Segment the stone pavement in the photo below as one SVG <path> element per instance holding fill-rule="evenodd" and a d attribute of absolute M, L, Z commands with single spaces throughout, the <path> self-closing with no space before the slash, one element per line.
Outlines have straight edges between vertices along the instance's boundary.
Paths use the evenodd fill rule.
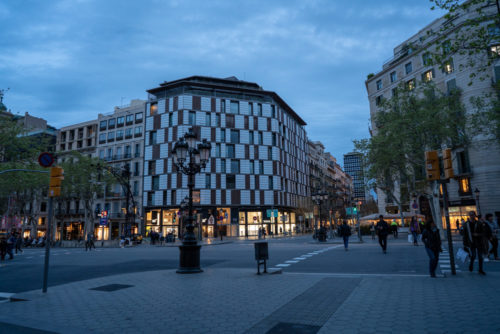
<path fill-rule="evenodd" d="M 494 272 L 483 278 L 476 273 L 461 273 L 455 277 L 433 279 L 425 275 L 342 274 L 288 273 L 256 276 L 255 269 L 242 269 L 206 268 L 203 274 L 180 275 L 171 270 L 132 273 L 81 281 L 49 288 L 47 295 L 37 290 L 12 296 L 26 301 L 0 303 L 0 333 L 135 333 L 139 332 L 150 333 L 162 332 L 171 333 L 419 333 L 487 333 L 500 332 L 498 317 L 500 290 L 500 274 Z"/>

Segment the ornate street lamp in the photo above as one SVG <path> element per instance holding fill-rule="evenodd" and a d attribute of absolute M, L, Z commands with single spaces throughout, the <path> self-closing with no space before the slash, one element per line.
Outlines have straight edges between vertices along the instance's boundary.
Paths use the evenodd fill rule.
<path fill-rule="evenodd" d="M 177 273 L 198 273 L 203 271 L 200 267 L 200 251 L 201 245 L 197 245 L 197 239 L 194 234 L 193 215 L 193 198 L 194 176 L 205 168 L 210 156 L 211 144 L 205 139 L 196 146 L 196 134 L 190 128 L 185 135 L 176 142 L 172 151 L 173 161 L 178 170 L 182 173 L 188 176 L 188 184 L 189 192 L 187 205 L 188 209 L 186 232 L 183 239 L 183 244 L 179 246 L 180 252 L 180 264 Z"/>
<path fill-rule="evenodd" d="M 481 213 L 480 205 L 479 201 L 480 191 L 477 187 L 474 192 L 475 194 L 476 201 L 477 213 L 479 216 Z"/>
<path fill-rule="evenodd" d="M 318 205 L 319 215 L 320 227 L 322 227 L 321 214 L 321 206 L 322 202 L 327 200 L 328 198 L 328 193 L 324 192 L 317 191 L 311 195 L 312 200 Z M 326 241 L 326 238 L 323 238 L 323 235 L 322 237 L 317 239 L 320 241 Z"/>

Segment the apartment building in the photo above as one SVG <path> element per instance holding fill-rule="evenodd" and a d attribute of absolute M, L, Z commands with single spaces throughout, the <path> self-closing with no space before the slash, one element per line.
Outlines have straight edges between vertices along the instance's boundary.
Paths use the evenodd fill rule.
<path fill-rule="evenodd" d="M 354 201 L 359 202 L 359 201 L 364 202 L 368 199 L 368 195 L 366 194 L 366 190 L 364 172 L 362 154 L 358 152 L 353 152 L 344 154 L 344 171 L 352 177 L 354 190 L 353 193 L 353 197 Z"/>
<path fill-rule="evenodd" d="M 478 73 L 477 68 L 467 63 L 468 55 L 452 54 L 452 60 L 441 69 L 428 61 L 428 51 L 436 47 L 433 39 L 428 39 L 428 33 L 432 31 L 436 32 L 449 25 L 451 19 L 456 27 L 477 15 L 473 8 L 465 12 L 457 12 L 452 18 L 444 17 L 437 19 L 394 48 L 394 56 L 383 64 L 382 70 L 367 79 L 366 84 L 372 120 L 373 132 L 377 130 L 373 117 L 378 110 L 380 102 L 385 98 L 390 98 L 394 93 L 397 86 L 403 83 L 410 89 L 422 81 L 434 81 L 437 88 L 446 93 L 456 88 L 461 90 L 461 99 L 467 112 L 471 112 L 473 108 L 470 101 L 471 97 L 483 96 L 484 94 L 493 93 L 492 84 L 500 80 L 500 64 L 494 60 L 486 71 L 487 80 L 481 80 L 477 78 L 471 82 L 471 76 Z M 484 136 L 475 136 L 468 147 L 457 147 L 453 149 L 453 165 L 455 177 L 448 186 L 450 211 L 450 216 L 453 221 L 460 218 L 465 218 L 468 211 L 473 210 L 483 213 L 494 213 L 500 217 L 500 188 L 496 185 L 500 184 L 500 147 L 496 141 Z M 379 213 L 395 210 L 396 206 L 388 200 L 382 191 L 377 190 Z M 500 49 L 499 45 L 491 45 L 489 50 L 484 50 L 484 54 L 477 55 L 476 64 L 485 63 L 493 52 L 498 54 Z M 488 33 L 498 35 L 498 29 L 492 22 L 483 24 Z M 429 206 L 426 198 L 420 197 L 418 206 L 423 210 Z M 489 2 L 484 9 L 494 14 L 496 10 L 494 2 Z M 443 52 L 447 52 L 448 39 L 441 45 Z M 453 31 L 448 34 L 450 39 L 454 38 Z M 394 195 L 399 198 L 399 192 Z"/>
<path fill-rule="evenodd" d="M 97 238 L 107 240 L 116 239 L 123 235 L 143 233 L 142 218 L 142 194 L 144 146 L 144 117 L 146 100 L 132 100 L 129 105 L 116 107 L 112 113 L 104 114 L 99 114 L 97 119 L 98 131 L 97 157 L 108 164 L 115 173 L 126 176 L 124 181 L 128 180 L 132 197 L 128 198 L 130 211 L 135 211 L 135 219 L 129 225 L 126 221 L 127 193 L 122 183 L 108 184 L 102 197 L 97 198 L 95 209 L 97 216 L 104 210 L 108 212 L 108 226 L 95 226 Z M 127 167 L 130 173 L 129 177 L 124 174 Z"/>
<path fill-rule="evenodd" d="M 164 83 L 158 87 L 148 90 L 149 95 L 146 113 L 143 202 L 145 206 L 146 229 L 166 233 L 171 231 L 179 233 L 180 204 L 188 194 L 186 175 L 177 172 L 172 162 L 171 153 L 174 143 L 192 127 L 199 140 L 207 139 L 212 145 L 210 162 L 195 178 L 195 208 L 203 236 L 216 236 L 221 233 L 228 236 L 257 236 L 259 228 L 265 228 L 268 233 L 276 234 L 296 231 L 298 226 L 304 222 L 304 209 L 308 195 L 307 139 L 304 120 L 276 93 L 262 89 L 258 84 L 239 80 L 233 77 L 223 79 L 198 76 L 194 76 Z M 271 210 L 276 210 L 279 217 L 272 217 Z"/>

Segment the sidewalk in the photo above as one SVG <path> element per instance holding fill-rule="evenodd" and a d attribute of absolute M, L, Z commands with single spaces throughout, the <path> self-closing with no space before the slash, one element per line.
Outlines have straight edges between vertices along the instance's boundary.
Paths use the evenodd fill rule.
<path fill-rule="evenodd" d="M 454 277 L 433 279 L 425 275 L 316 274 L 290 273 L 257 276 L 254 269 L 216 269 L 206 268 L 204 274 L 180 275 L 171 270 L 135 273 L 105 277 L 51 287 L 45 295 L 39 290 L 12 296 L 26 301 L 0 303 L 0 330 L 8 328 L 10 333 L 30 333 L 30 328 L 59 333 L 149 333 L 158 332 L 181 333 L 277 333 L 290 333 L 293 328 L 309 333 L 414 333 L 490 333 L 500 331 L 500 323 L 497 318 L 500 273 L 490 273 L 484 278 L 467 272 Z"/>

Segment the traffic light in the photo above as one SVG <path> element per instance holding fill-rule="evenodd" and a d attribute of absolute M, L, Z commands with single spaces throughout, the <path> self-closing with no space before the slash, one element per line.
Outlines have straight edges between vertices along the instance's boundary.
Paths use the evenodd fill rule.
<path fill-rule="evenodd" d="M 439 156 L 437 151 L 426 151 L 425 154 L 426 166 L 426 170 L 427 180 L 431 181 L 432 180 L 439 180 L 440 178 Z"/>
<path fill-rule="evenodd" d="M 52 167 L 50 170 L 50 174 L 49 193 L 49 197 L 56 197 L 60 196 L 62 180 L 64 180 L 64 172 L 63 168 L 59 167 Z"/>
<path fill-rule="evenodd" d="M 442 152 L 443 157 L 444 175 L 445 179 L 449 179 L 454 177 L 454 175 L 452 163 L 452 154 L 451 149 L 444 149 Z"/>

